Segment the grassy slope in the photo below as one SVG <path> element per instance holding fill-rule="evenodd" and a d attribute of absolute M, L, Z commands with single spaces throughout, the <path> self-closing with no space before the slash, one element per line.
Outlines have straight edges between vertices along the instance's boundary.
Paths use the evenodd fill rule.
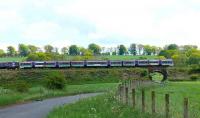
<path fill-rule="evenodd" d="M 72 104 L 56 108 L 48 115 L 48 118 L 67 118 L 65 117 L 74 118 L 91 118 L 89 117 L 96 118 L 128 118 L 132 117 L 139 118 L 149 118 L 153 117 L 154 118 L 158 117 L 159 118 L 163 118 L 164 116 L 165 104 L 164 99 L 164 95 L 167 93 L 171 94 L 170 95 L 170 113 L 173 118 L 182 118 L 183 116 L 183 98 L 188 96 L 189 100 L 189 113 L 191 118 L 199 118 L 200 114 L 200 82 L 171 82 L 167 84 L 169 85 L 162 86 L 158 86 L 146 89 L 145 91 L 146 95 L 145 99 L 146 103 L 146 113 L 141 113 L 137 111 L 141 111 L 141 92 L 140 90 L 136 90 L 137 100 L 136 98 L 137 107 L 136 105 L 137 110 L 133 111 L 130 106 L 125 106 L 116 102 L 115 98 L 114 98 L 110 95 L 104 95 L 89 99 L 90 100 L 83 100 L 77 103 Z M 157 116 L 152 116 L 148 113 L 151 113 L 150 109 L 151 105 L 151 98 L 150 94 L 153 89 L 156 93 L 156 108 Z"/>
<path fill-rule="evenodd" d="M 161 114 L 159 115 L 164 115 L 165 107 L 164 95 L 168 93 L 170 96 L 170 114 L 175 118 L 182 118 L 183 114 L 183 100 L 185 97 L 189 98 L 189 113 L 191 118 L 199 118 L 200 114 L 200 82 L 171 82 L 167 85 L 166 85 L 158 87 L 154 87 L 150 89 L 146 89 L 146 101 L 151 101 L 151 94 L 150 96 L 151 91 L 155 91 L 156 93 L 156 103 L 157 113 Z M 138 98 L 136 102 L 141 103 L 141 91 L 137 91 Z M 147 104 L 147 111 L 150 112 L 151 102 L 146 102 Z M 140 109 L 141 109 L 138 105 L 137 107 Z"/>
<path fill-rule="evenodd" d="M 0 62 L 7 62 L 12 61 L 10 62 L 15 61 L 16 61 L 20 62 L 26 60 L 26 57 L 3 57 L 5 58 L 0 58 Z"/>
<path fill-rule="evenodd" d="M 115 89 L 118 84 L 116 83 L 105 83 L 101 84 L 92 84 L 74 85 L 67 85 L 64 90 L 47 90 L 46 88 L 40 87 L 34 87 L 30 88 L 29 92 L 25 93 L 19 93 L 15 91 L 11 90 L 0 89 L 0 106 L 3 106 L 18 103 L 32 100 L 36 100 L 40 98 L 46 98 L 59 96 L 70 95 L 82 93 L 87 93 L 100 92 L 104 92 Z"/>
<path fill-rule="evenodd" d="M 144 114 L 137 111 L 132 111 L 134 110 L 130 107 L 128 107 L 117 102 L 116 98 L 112 96 L 115 95 L 112 93 L 108 93 L 110 94 L 102 95 L 88 99 L 82 100 L 76 103 L 60 107 L 54 109 L 48 116 L 48 118 L 157 118 L 148 114 Z"/>

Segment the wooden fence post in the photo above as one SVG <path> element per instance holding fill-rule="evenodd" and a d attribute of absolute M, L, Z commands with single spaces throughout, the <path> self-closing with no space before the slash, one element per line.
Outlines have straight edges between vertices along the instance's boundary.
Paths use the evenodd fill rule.
<path fill-rule="evenodd" d="M 151 95 L 152 93 L 152 114 L 154 114 L 156 112 L 155 107 L 155 91 L 152 91 Z"/>
<path fill-rule="evenodd" d="M 145 92 L 146 91 L 142 90 L 142 112 L 145 112 Z"/>
<path fill-rule="evenodd" d="M 135 97 L 135 89 L 132 89 L 132 99 L 133 109 L 135 109 L 136 102 Z"/>
<path fill-rule="evenodd" d="M 165 97 L 165 103 L 166 103 L 165 105 L 166 109 L 165 107 L 166 112 L 165 110 L 166 114 L 166 118 L 169 118 L 169 94 L 166 94 Z"/>
<path fill-rule="evenodd" d="M 188 111 L 188 98 L 184 98 L 184 115 L 183 113 L 184 118 L 189 118 Z"/>
<path fill-rule="evenodd" d="M 126 87 L 125 90 L 125 99 L 126 101 L 125 100 L 127 106 L 128 104 L 128 87 Z"/>

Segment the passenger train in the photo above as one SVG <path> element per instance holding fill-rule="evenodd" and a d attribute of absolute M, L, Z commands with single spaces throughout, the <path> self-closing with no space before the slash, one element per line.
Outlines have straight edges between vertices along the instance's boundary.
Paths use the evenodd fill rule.
<path fill-rule="evenodd" d="M 173 66 L 174 64 L 172 59 L 168 59 L 164 60 L 130 60 L 126 61 L 118 60 L 97 61 L 38 61 L 20 62 L 0 62 L 0 69 L 21 69 L 38 68 L 62 68 L 79 67 L 137 67 L 154 66 Z"/>

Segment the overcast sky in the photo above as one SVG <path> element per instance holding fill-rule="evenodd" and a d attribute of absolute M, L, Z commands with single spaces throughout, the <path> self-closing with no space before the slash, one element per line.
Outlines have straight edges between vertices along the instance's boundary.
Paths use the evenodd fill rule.
<path fill-rule="evenodd" d="M 6 46 L 11 45 L 17 46 L 19 43 L 32 44 L 39 46 L 50 44 L 58 47 L 67 46 L 73 44 L 81 45 L 86 47 L 90 43 L 96 43 L 102 46 L 115 46 L 121 44 L 129 45 L 131 43 L 137 43 L 154 45 L 159 46 L 163 46 L 166 44 L 175 43 L 181 45 L 188 44 L 192 44 L 200 46 L 200 0 L 0 0 L 0 48 L 5 49 Z"/>

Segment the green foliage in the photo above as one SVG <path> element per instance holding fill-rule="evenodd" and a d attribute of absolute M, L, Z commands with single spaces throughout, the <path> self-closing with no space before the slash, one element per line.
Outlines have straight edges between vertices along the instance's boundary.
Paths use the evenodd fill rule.
<path fill-rule="evenodd" d="M 140 77 L 144 77 L 148 75 L 148 72 L 146 70 L 142 70 L 144 71 L 141 71 Z"/>
<path fill-rule="evenodd" d="M 101 47 L 99 45 L 92 43 L 93 44 L 89 44 L 88 49 L 92 51 L 94 55 L 99 55 L 101 51 Z"/>
<path fill-rule="evenodd" d="M 50 89 L 64 89 L 66 82 L 65 83 L 65 78 L 63 74 L 64 73 L 56 72 L 52 72 L 54 73 L 49 73 L 45 79 L 46 81 L 46 87 Z"/>
<path fill-rule="evenodd" d="M 44 46 L 45 53 L 53 53 L 54 47 L 50 45 L 45 45 L 47 46 Z"/>
<path fill-rule="evenodd" d="M 79 55 L 80 53 L 80 52 L 79 48 L 75 45 L 71 45 L 69 48 L 69 54 L 72 55 Z"/>
<path fill-rule="evenodd" d="M 29 54 L 27 58 L 27 61 L 47 61 L 52 59 L 51 55 L 41 52 L 36 53 L 30 54 Z"/>
<path fill-rule="evenodd" d="M 136 55 L 137 53 L 137 49 L 136 44 L 131 44 L 130 47 L 130 51 L 132 55 Z"/>
<path fill-rule="evenodd" d="M 185 66 L 187 63 L 188 57 L 184 54 L 176 54 L 172 56 L 172 58 L 175 64 L 175 66 Z"/>
<path fill-rule="evenodd" d="M 36 53 L 37 52 L 39 48 L 33 45 L 28 45 L 28 46 L 30 53 Z"/>
<path fill-rule="evenodd" d="M 168 45 L 167 49 L 170 50 L 177 50 L 179 48 L 178 45 L 174 44 L 169 44 L 171 45 Z"/>
<path fill-rule="evenodd" d="M 3 51 L 5 50 L 0 49 L 0 57 L 3 57 L 7 54 Z"/>
<path fill-rule="evenodd" d="M 15 57 L 17 53 L 14 47 L 12 46 L 8 46 L 7 49 L 7 55 L 13 57 L 14 55 Z"/>
<path fill-rule="evenodd" d="M 21 93 L 25 92 L 28 92 L 29 88 L 29 84 L 25 81 L 20 80 L 22 81 L 17 81 L 16 86 L 16 90 L 19 92 L 23 92 Z"/>
<path fill-rule="evenodd" d="M 124 45 L 120 45 L 119 48 L 119 55 L 124 55 L 127 51 L 126 47 Z"/>
<path fill-rule="evenodd" d="M 30 52 L 29 48 L 27 48 L 29 47 L 23 44 L 19 44 L 18 49 L 19 47 L 18 52 L 19 50 L 19 55 L 22 56 L 26 57 Z"/>
<path fill-rule="evenodd" d="M 195 52 L 190 55 L 189 60 L 188 59 L 189 64 L 200 64 L 200 50 L 199 52 Z"/>
<path fill-rule="evenodd" d="M 200 75 L 196 74 L 192 74 L 190 78 L 192 81 L 195 81 L 200 79 Z"/>

